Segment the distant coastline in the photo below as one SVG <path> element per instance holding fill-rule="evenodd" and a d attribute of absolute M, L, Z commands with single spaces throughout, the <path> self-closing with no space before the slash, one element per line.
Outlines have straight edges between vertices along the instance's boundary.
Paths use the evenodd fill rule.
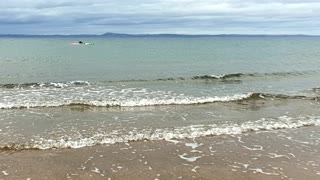
<path fill-rule="evenodd" d="M 284 35 L 279 35 L 259 34 L 218 34 L 214 35 L 206 34 L 196 34 L 192 35 L 188 34 L 135 34 L 115 33 L 105 33 L 103 34 L 87 34 L 67 35 L 56 34 L 52 35 L 39 35 L 19 34 L 0 34 L 0 38 L 3 37 L 21 38 L 50 37 L 68 37 L 72 38 L 73 37 L 94 37 L 115 38 L 142 38 L 146 37 L 161 38 L 189 38 L 210 37 L 320 37 L 319 35 L 306 35 L 302 34 Z"/>

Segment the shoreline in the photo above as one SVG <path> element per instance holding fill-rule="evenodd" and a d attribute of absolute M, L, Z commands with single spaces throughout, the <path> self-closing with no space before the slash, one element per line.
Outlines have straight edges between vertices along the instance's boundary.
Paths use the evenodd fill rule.
<path fill-rule="evenodd" d="M 179 140 L 165 141 L 161 140 L 155 141 L 143 141 L 94 146 L 75 149 L 26 150 L 20 151 L 14 151 L 10 150 L 0 151 L 0 179 L 78 179 L 213 179 L 314 179 L 319 178 L 320 152 L 319 134 L 320 127 L 313 126 L 304 128 L 257 132 L 247 133 L 239 135 L 226 135 Z"/>

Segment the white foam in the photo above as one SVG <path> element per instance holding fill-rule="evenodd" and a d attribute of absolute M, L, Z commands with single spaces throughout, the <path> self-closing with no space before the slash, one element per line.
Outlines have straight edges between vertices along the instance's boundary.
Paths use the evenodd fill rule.
<path fill-rule="evenodd" d="M 274 153 L 267 153 L 270 154 L 266 156 L 269 156 L 271 158 L 279 158 L 284 157 L 288 159 L 291 159 L 286 155 L 281 155 Z"/>
<path fill-rule="evenodd" d="M 226 76 L 225 74 L 222 74 L 218 75 L 210 75 L 210 77 L 217 78 L 218 79 L 222 78 Z"/>
<path fill-rule="evenodd" d="M 196 172 L 198 172 L 196 170 L 201 167 L 197 166 L 196 166 L 192 169 L 191 170 L 191 171 Z"/>
<path fill-rule="evenodd" d="M 248 150 L 255 151 L 263 151 L 263 146 L 257 145 L 252 145 L 255 147 L 251 148 L 243 145 L 241 146 Z"/>
<path fill-rule="evenodd" d="M 216 135 L 233 135 L 253 131 L 284 129 L 298 128 L 300 127 L 313 125 L 320 126 L 320 117 L 300 117 L 294 118 L 286 116 L 282 116 L 274 119 L 262 119 L 237 125 L 238 124 L 210 125 L 193 125 L 182 127 L 171 128 L 155 129 L 131 129 L 126 133 L 115 130 L 107 133 L 99 133 L 95 134 L 90 137 L 82 137 L 80 133 L 80 136 L 76 138 L 64 137 L 57 139 L 34 138 L 35 140 L 30 144 L 30 148 L 48 149 L 49 148 L 78 148 L 100 144 L 111 144 L 123 142 L 147 140 L 166 140 L 174 142 L 179 139 L 193 138 Z M 263 147 L 247 147 L 246 148 L 254 150 L 263 150 Z M 202 144 L 187 144 L 191 147 L 198 147 Z"/>
<path fill-rule="evenodd" d="M 178 155 L 180 158 L 189 162 L 193 162 L 200 158 L 202 158 L 202 156 L 190 157 L 186 157 L 188 154 L 185 153 L 181 155 Z"/>
<path fill-rule="evenodd" d="M 202 143 L 198 144 L 200 143 L 185 143 L 185 146 L 190 147 L 193 149 L 194 149 L 203 145 Z"/>
<path fill-rule="evenodd" d="M 100 170 L 98 168 L 94 167 L 96 169 L 90 170 L 93 172 L 100 174 Z"/>
<path fill-rule="evenodd" d="M 252 170 L 255 172 L 267 175 L 280 175 L 277 173 L 271 173 L 263 171 L 261 168 L 257 168 L 253 169 L 249 169 Z"/>
<path fill-rule="evenodd" d="M 143 106 L 166 105 L 177 105 L 198 104 L 218 102 L 236 101 L 250 97 L 253 93 L 237 94 L 229 96 L 219 96 L 209 97 L 205 96 L 201 97 L 197 97 L 181 94 L 177 94 L 173 92 L 157 91 L 140 88 L 127 88 L 125 89 L 113 87 L 93 86 L 78 86 L 72 84 L 83 83 L 89 83 L 87 82 L 80 82 L 63 83 L 50 83 L 54 86 L 59 88 L 48 87 L 32 89 L 5 89 L 0 92 L 0 99 L 4 99 L 0 103 L 0 109 L 21 108 L 46 107 L 54 107 L 75 104 L 80 104 L 105 107 L 115 106 L 128 107 Z"/>
<path fill-rule="evenodd" d="M 165 139 L 166 141 L 171 142 L 175 144 L 181 143 L 180 142 L 180 141 L 173 139 Z M 0 128 L 0 130 L 1 130 L 1 129 Z"/>

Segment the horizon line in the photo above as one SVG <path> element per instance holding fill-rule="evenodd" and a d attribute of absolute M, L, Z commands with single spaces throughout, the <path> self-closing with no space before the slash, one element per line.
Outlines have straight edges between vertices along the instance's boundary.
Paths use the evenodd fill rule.
<path fill-rule="evenodd" d="M 320 33 L 319 35 L 311 34 L 238 34 L 234 33 L 226 34 L 191 34 L 167 33 L 144 33 L 138 34 L 124 33 L 120 33 L 106 32 L 108 33 L 98 34 L 0 34 L 0 36 L 162 36 L 188 36 L 320 36 Z"/>

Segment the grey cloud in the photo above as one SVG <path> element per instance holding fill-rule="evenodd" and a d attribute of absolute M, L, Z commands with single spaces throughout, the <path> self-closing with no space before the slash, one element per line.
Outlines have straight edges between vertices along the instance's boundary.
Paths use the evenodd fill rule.
<path fill-rule="evenodd" d="M 249 0 L 245 1 L 239 0 L 124 0 L 120 1 L 112 0 L 50 0 L 11 0 L 6 3 L 0 3 L 0 25 L 5 28 L 0 28 L 0 33 L 6 33 L 10 27 L 23 26 L 30 28 L 34 27 L 35 32 L 50 34 L 60 32 L 72 33 L 74 29 L 81 30 L 85 33 L 99 32 L 103 33 L 107 30 L 111 30 L 125 32 L 138 32 L 145 33 L 145 31 L 154 32 L 172 33 L 176 32 L 191 33 L 201 33 L 205 32 L 212 33 L 228 30 L 233 33 L 238 30 L 242 32 L 245 28 L 249 32 L 259 32 L 266 28 L 273 27 L 275 32 L 282 30 L 287 33 L 300 32 L 308 33 L 305 26 L 311 27 L 310 32 L 314 33 L 317 32 L 320 13 L 320 2 L 317 0 L 304 0 L 303 2 L 299 0 Z M 21 30 L 21 33 L 26 33 Z"/>

